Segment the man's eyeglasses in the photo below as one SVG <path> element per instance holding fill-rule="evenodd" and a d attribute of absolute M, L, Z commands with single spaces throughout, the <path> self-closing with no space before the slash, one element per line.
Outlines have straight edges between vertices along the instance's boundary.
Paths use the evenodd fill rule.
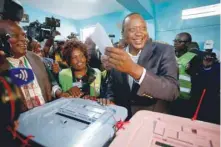
<path fill-rule="evenodd" d="M 183 42 L 184 43 L 188 42 L 189 41 L 177 40 L 176 39 L 172 41 L 174 41 L 174 43 L 179 43 L 179 44 Z"/>

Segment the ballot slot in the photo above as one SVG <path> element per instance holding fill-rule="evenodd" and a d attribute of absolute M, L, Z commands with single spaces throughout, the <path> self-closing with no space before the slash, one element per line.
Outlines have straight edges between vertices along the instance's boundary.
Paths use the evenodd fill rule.
<path fill-rule="evenodd" d="M 73 116 L 67 115 L 57 112 L 56 114 L 70 119 L 83 123 L 87 125 L 90 125 L 91 123 L 91 122 L 81 119 L 78 118 Z"/>
<path fill-rule="evenodd" d="M 83 105 L 77 104 L 79 105 L 72 103 L 67 104 L 69 105 L 64 105 L 63 107 L 59 108 L 57 113 L 56 114 L 70 119 L 75 120 L 79 122 L 81 122 L 85 124 L 89 125 L 94 122 L 102 116 L 106 111 L 107 110 L 101 107 L 90 105 Z"/>
<path fill-rule="evenodd" d="M 155 144 L 156 145 L 160 147 L 176 147 L 169 144 L 158 141 L 156 141 Z"/>

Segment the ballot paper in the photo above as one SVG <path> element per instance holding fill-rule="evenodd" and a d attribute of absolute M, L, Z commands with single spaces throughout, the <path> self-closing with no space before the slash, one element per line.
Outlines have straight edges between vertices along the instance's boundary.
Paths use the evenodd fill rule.
<path fill-rule="evenodd" d="M 94 31 L 91 35 L 92 36 L 90 36 L 93 41 L 98 47 L 102 55 L 104 55 L 105 51 L 105 48 L 108 47 L 113 47 L 113 45 L 105 30 L 102 25 L 101 26 L 98 22 L 96 25 L 96 27 Z"/>

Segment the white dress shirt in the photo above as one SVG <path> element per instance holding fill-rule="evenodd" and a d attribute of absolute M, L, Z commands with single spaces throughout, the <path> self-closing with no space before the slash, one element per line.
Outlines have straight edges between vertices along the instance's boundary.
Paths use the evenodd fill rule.
<path fill-rule="evenodd" d="M 130 88 L 131 89 L 132 89 L 133 81 L 134 81 L 140 85 L 142 82 L 144 78 L 146 73 L 146 69 L 144 68 L 143 67 L 143 72 L 139 80 L 138 81 L 134 79 L 129 75 L 128 76 L 128 80 Z M 126 51 L 130 56 L 134 63 L 137 63 L 141 53 L 141 49 L 137 55 L 135 55 L 135 56 L 129 53 L 129 48 L 127 45 L 126 50 Z"/>

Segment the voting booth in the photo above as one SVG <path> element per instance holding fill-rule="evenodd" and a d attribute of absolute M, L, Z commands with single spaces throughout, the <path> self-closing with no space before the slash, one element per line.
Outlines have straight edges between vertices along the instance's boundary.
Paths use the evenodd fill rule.
<path fill-rule="evenodd" d="M 18 132 L 25 136 L 31 135 L 35 137 L 32 140 L 40 145 L 50 147 L 101 147 L 107 144 L 111 140 L 115 134 L 115 125 L 118 121 L 126 119 L 127 115 L 127 110 L 122 107 L 114 105 L 106 106 L 101 105 L 95 101 L 88 100 L 82 99 L 72 99 L 62 98 L 40 106 L 28 111 L 20 115 L 19 120 L 19 127 Z"/>

